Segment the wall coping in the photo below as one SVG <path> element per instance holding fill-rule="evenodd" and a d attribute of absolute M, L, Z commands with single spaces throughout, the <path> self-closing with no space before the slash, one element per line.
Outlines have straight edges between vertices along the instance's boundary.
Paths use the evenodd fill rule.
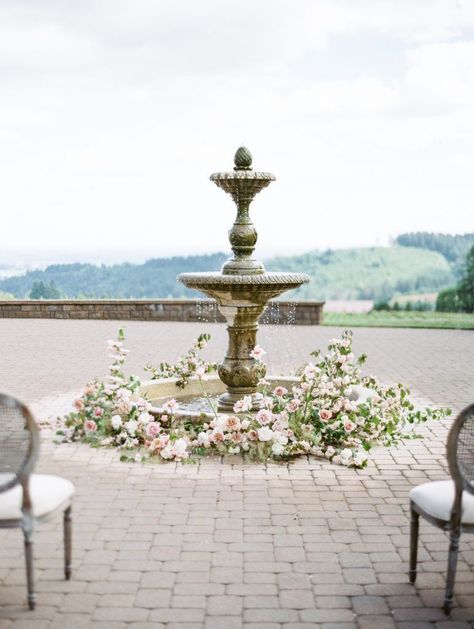
<path fill-rule="evenodd" d="M 0 305 L 36 305 L 40 304 L 57 305 L 100 305 L 113 304 L 111 305 L 143 304 L 143 305 L 160 303 L 172 305 L 203 303 L 215 303 L 214 300 L 204 299 L 164 299 L 158 298 L 156 299 L 68 299 L 62 300 L 48 299 L 0 300 Z M 303 300 L 299 301 L 274 301 L 270 303 L 278 303 L 281 305 L 292 305 L 321 306 L 325 304 L 325 301 L 308 301 Z"/>

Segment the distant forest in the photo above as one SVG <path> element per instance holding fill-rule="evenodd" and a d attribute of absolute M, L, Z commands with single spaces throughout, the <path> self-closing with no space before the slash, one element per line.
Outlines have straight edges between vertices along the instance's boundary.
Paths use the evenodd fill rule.
<path fill-rule="evenodd" d="M 8 292 L 19 298 L 28 297 L 35 283 L 54 284 L 64 297 L 79 298 L 144 298 L 151 297 L 174 298 L 195 296 L 195 293 L 176 281 L 176 277 L 180 272 L 199 271 L 218 271 L 228 257 L 222 253 L 184 257 L 158 258 L 149 260 L 143 264 L 122 263 L 108 266 L 77 263 L 71 264 L 51 265 L 43 270 L 28 271 L 25 275 L 12 277 L 0 281 L 0 291 Z"/>
<path fill-rule="evenodd" d="M 305 272 L 312 278 L 310 283 L 291 293 L 291 299 L 366 299 L 383 300 L 410 293 L 433 293 L 455 285 L 461 274 L 467 252 L 474 244 L 474 233 L 454 236 L 424 232 L 402 234 L 396 238 L 393 246 L 316 251 L 294 256 L 278 257 L 265 261 L 267 270 Z M 0 293 L 8 293 L 18 298 L 26 298 L 33 294 L 47 296 L 57 294 L 65 298 L 166 298 L 197 297 L 198 293 L 187 289 L 175 280 L 178 273 L 190 271 L 218 271 L 228 256 L 222 252 L 210 255 L 179 256 L 149 260 L 143 264 L 124 263 L 106 266 L 79 263 L 52 265 L 43 270 L 30 271 L 23 275 L 0 280 Z"/>
<path fill-rule="evenodd" d="M 474 244 L 474 233 L 470 233 L 455 235 L 425 232 L 413 232 L 401 234 L 395 239 L 394 243 L 402 246 L 422 248 L 440 253 L 451 263 L 456 274 L 460 274 L 468 252 Z"/>

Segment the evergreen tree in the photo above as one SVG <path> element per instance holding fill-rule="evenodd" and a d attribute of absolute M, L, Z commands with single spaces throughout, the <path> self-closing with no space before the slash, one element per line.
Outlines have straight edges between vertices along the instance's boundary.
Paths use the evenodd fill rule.
<path fill-rule="evenodd" d="M 46 285 L 43 281 L 35 281 L 33 285 L 29 295 L 30 299 L 61 299 L 62 296 L 61 293 L 53 281 Z"/>
<path fill-rule="evenodd" d="M 462 278 L 456 287 L 439 292 L 436 304 L 436 310 L 444 312 L 459 312 L 474 313 L 474 245 L 467 254 Z"/>

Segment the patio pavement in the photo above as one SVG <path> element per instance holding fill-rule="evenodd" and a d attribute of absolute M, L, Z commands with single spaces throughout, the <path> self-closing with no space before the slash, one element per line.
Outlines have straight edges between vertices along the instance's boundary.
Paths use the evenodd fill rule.
<path fill-rule="evenodd" d="M 423 481 L 447 478 L 444 447 L 449 421 L 423 427 L 424 440 L 412 441 L 397 449 L 377 449 L 367 470 L 353 471 L 312 458 L 302 458 L 290 464 L 244 465 L 240 458 L 202 460 L 198 465 L 145 465 L 121 463 L 115 453 L 78 444 L 53 445 L 51 436 L 45 431 L 39 471 L 63 475 L 75 483 L 77 490 L 74 511 L 74 570 L 71 582 L 63 582 L 60 519 L 43 526 L 36 534 L 36 574 L 38 605 L 34 612 L 27 612 L 22 542 L 20 531 L 0 531 L 0 629 L 69 629 L 95 627 L 105 629 L 241 629 L 353 628 L 364 629 L 450 627 L 458 629 L 474 626 L 474 544 L 467 535 L 462 538 L 454 609 L 450 621 L 441 612 L 447 556 L 447 537 L 426 523 L 421 524 L 419 576 L 415 587 L 407 583 L 408 489 Z M 105 374 L 108 365 L 104 341 L 114 336 L 119 322 L 87 321 L 12 320 L 0 320 L 0 374 L 2 391 L 19 396 L 42 418 L 63 412 L 88 379 Z M 417 400 L 459 409 L 474 400 L 474 333 L 462 331 L 380 329 L 356 329 L 354 351 L 369 354 L 367 369 L 386 381 L 400 380 L 410 386 Z M 176 358 L 204 328 L 214 336 L 207 356 L 217 358 L 224 352 L 225 328 L 220 325 L 127 322 L 126 327 L 130 371 L 139 373 L 144 363 Z M 310 351 L 341 332 L 337 328 L 263 326 L 259 342 L 268 350 L 270 372 L 283 372 L 302 363 Z"/>

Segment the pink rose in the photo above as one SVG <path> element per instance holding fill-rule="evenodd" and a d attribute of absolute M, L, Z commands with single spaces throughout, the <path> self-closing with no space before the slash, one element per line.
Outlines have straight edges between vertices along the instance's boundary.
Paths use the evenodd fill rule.
<path fill-rule="evenodd" d="M 321 421 L 326 422 L 330 420 L 332 416 L 332 412 L 326 409 L 321 409 L 319 412 L 319 416 L 321 420 Z"/>
<path fill-rule="evenodd" d="M 271 422 L 272 420 L 272 413 L 270 410 L 266 409 L 260 409 L 256 416 L 256 420 L 263 426 Z"/>
<path fill-rule="evenodd" d="M 177 401 L 175 399 L 171 399 L 169 400 L 163 404 L 163 409 L 168 412 L 172 413 L 177 409 L 178 405 Z"/>
<path fill-rule="evenodd" d="M 74 402 L 74 405 L 76 409 L 80 411 L 84 409 L 85 407 L 85 406 L 84 402 L 80 399 L 76 399 Z"/>
<path fill-rule="evenodd" d="M 243 439 L 243 437 L 242 433 L 238 432 L 233 432 L 231 436 L 231 440 L 233 442 L 231 443 L 238 444 L 242 443 Z"/>
<path fill-rule="evenodd" d="M 158 422 L 152 421 L 152 422 L 147 423 L 145 431 L 146 435 L 152 439 L 154 439 L 157 437 L 161 430 L 161 426 Z"/>
<path fill-rule="evenodd" d="M 240 429 L 241 425 L 239 419 L 233 416 L 231 416 L 227 418 L 226 425 L 226 429 L 229 431 L 236 431 Z"/>
<path fill-rule="evenodd" d="M 356 424 L 349 420 L 348 420 L 344 422 L 344 430 L 349 433 L 350 432 L 351 432 L 356 428 Z"/>
<path fill-rule="evenodd" d="M 300 401 L 297 399 L 293 399 L 287 404 L 286 409 L 290 412 L 294 412 L 298 409 L 300 405 Z"/>
<path fill-rule="evenodd" d="M 161 450 L 167 446 L 169 442 L 169 438 L 167 434 L 162 436 L 154 439 L 150 442 L 148 442 L 148 446 L 151 451 Z"/>
<path fill-rule="evenodd" d="M 223 432 L 219 430 L 216 430 L 211 434 L 210 439 L 216 443 L 223 442 L 225 438 L 224 434 Z"/>
<path fill-rule="evenodd" d="M 278 397 L 283 397 L 288 392 L 286 388 L 282 386 L 277 386 L 273 391 L 273 395 L 277 396 Z"/>
<path fill-rule="evenodd" d="M 96 432 L 97 430 L 97 425 L 95 421 L 93 420 L 86 420 L 84 423 L 84 428 L 86 432 Z"/>
<path fill-rule="evenodd" d="M 97 417 L 101 417 L 104 411 L 103 409 L 104 408 L 98 407 L 94 409 L 94 416 Z"/>
<path fill-rule="evenodd" d="M 266 353 L 265 350 L 258 345 L 257 344 L 249 354 L 250 357 L 258 361 L 261 361 L 263 357 Z"/>

